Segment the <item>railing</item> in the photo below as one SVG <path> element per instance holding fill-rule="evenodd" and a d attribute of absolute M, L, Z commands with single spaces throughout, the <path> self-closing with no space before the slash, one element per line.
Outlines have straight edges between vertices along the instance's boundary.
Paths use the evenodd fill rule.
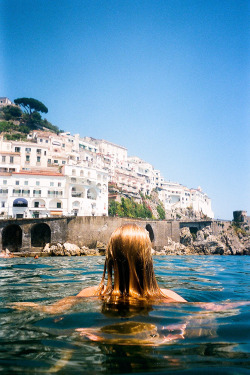
<path fill-rule="evenodd" d="M 73 192 L 72 192 L 71 196 L 74 197 L 83 197 L 83 193 Z"/>

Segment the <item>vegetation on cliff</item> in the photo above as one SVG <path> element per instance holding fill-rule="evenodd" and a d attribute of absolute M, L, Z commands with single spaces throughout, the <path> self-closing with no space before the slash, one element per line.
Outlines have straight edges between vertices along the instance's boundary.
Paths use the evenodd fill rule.
<path fill-rule="evenodd" d="M 44 104 L 36 99 L 30 98 L 19 98 L 14 100 L 16 106 L 10 105 L 3 107 L 0 111 L 0 129 L 0 133 L 5 133 L 5 138 L 9 140 L 22 140 L 26 139 L 27 134 L 32 130 L 39 129 L 48 129 L 53 132 L 57 133 L 57 134 L 61 132 L 57 126 L 53 125 L 46 119 L 42 119 L 41 113 L 48 113 L 48 108 Z M 19 106 L 23 107 L 23 112 L 22 110 Z"/>
<path fill-rule="evenodd" d="M 132 218 L 153 218 L 153 216 L 151 208 L 143 201 L 143 204 L 137 203 L 131 198 L 125 198 L 121 197 L 121 203 L 118 202 L 112 199 L 109 203 L 109 216 L 129 217 Z"/>

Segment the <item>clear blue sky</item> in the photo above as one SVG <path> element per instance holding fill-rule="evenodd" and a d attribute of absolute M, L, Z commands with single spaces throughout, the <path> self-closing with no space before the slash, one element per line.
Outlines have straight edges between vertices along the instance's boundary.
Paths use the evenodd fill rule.
<path fill-rule="evenodd" d="M 19 97 L 33 97 L 43 102 L 49 110 L 46 118 L 61 129 L 85 136 L 105 139 L 126 147 L 129 155 L 136 155 L 149 162 L 161 171 L 166 180 L 176 181 L 191 188 L 200 186 L 211 197 L 215 218 L 231 219 L 233 210 L 246 209 L 250 215 L 249 151 L 250 147 L 249 121 L 249 93 L 246 88 L 249 69 L 248 30 L 247 0 L 45 0 L 1 0 L 0 5 L 0 36 L 1 58 L 0 62 L 1 96 L 6 96 L 13 100 Z"/>

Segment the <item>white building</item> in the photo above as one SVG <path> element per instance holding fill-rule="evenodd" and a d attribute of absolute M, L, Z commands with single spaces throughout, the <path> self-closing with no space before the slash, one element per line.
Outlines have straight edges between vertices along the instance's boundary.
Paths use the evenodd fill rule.
<path fill-rule="evenodd" d="M 197 189 L 190 189 L 178 183 L 173 182 L 169 182 L 163 181 L 161 187 L 157 189 L 158 191 L 159 197 L 163 203 L 166 210 L 169 211 L 173 209 L 184 209 L 191 208 L 194 212 L 201 213 L 208 216 L 209 218 L 213 218 L 214 214 L 211 208 L 211 199 L 204 193 L 202 191 L 200 187 Z"/>
<path fill-rule="evenodd" d="M 0 191 L 1 209 L 1 216 L 6 217 L 22 218 L 23 217 L 43 217 L 63 215 L 67 215 L 67 199 L 65 196 L 66 181 L 65 176 L 59 173 L 46 171 L 47 172 L 24 171 L 8 173 L 0 173 L 0 186 L 3 187 Z"/>
<path fill-rule="evenodd" d="M 212 218 L 211 200 L 199 189 L 191 189 L 174 182 L 166 182 L 160 172 L 149 163 L 137 157 L 128 157 L 126 148 L 104 140 L 100 140 L 89 137 L 82 138 L 77 134 L 64 133 L 56 134 L 49 131 L 36 130 L 29 134 L 27 141 L 8 141 L 4 139 L 4 135 L 0 135 L 0 194 L 2 213 L 0 217 L 6 215 L 13 216 L 22 215 L 27 217 L 59 215 L 108 215 L 108 185 L 109 181 L 116 184 L 124 193 L 138 201 L 142 200 L 140 194 L 149 195 L 155 188 L 158 192 L 159 197 L 168 211 L 176 208 L 185 209 L 189 207 L 198 212 Z M 16 198 L 24 198 L 27 202 L 27 207 L 12 206 Z M 34 198 L 40 199 L 34 202 Z"/>
<path fill-rule="evenodd" d="M 0 108 L 3 107 L 10 105 L 14 105 L 15 107 L 15 104 L 11 102 L 11 100 L 6 97 L 0 97 Z"/>
<path fill-rule="evenodd" d="M 82 215 L 86 216 L 93 215 L 99 216 L 108 214 L 108 172 L 101 168 L 102 164 L 96 148 L 92 147 L 80 141 L 78 136 L 74 137 L 67 134 L 57 135 L 53 133 L 44 131 L 34 131 L 27 142 L 19 141 L 5 141 L 3 136 L 0 137 L 0 186 L 1 212 L 0 217 L 43 217 L 59 215 Z M 86 148 L 78 146 L 81 144 L 86 146 Z"/>
<path fill-rule="evenodd" d="M 66 178 L 66 190 L 68 193 L 67 200 L 68 198 L 68 214 L 73 214 L 81 216 L 108 216 L 108 176 L 107 172 L 93 168 L 81 166 L 82 165 L 73 166 L 65 165 L 64 171 Z"/>

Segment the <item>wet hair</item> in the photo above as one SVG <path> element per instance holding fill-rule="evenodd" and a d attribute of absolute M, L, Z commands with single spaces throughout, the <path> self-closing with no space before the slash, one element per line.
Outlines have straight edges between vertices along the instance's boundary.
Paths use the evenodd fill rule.
<path fill-rule="evenodd" d="M 144 298 L 155 298 L 163 297 L 155 277 L 151 252 L 152 245 L 148 233 L 145 229 L 133 224 L 126 224 L 116 229 L 111 236 L 107 248 L 103 276 L 98 288 L 97 294 L 102 296 Z M 105 278 L 107 270 L 107 283 L 105 287 Z"/>

